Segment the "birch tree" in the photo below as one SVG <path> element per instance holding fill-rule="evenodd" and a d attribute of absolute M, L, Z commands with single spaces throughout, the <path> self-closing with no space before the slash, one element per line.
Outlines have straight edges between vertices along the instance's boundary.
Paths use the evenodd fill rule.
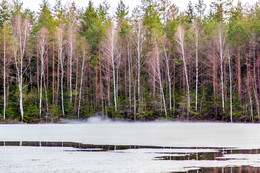
<path fill-rule="evenodd" d="M 154 47 L 156 62 L 155 61 L 156 66 L 152 68 L 156 69 L 155 70 L 157 75 L 160 91 L 160 94 L 162 99 L 163 109 L 164 107 L 165 118 L 167 118 L 167 111 L 165 99 L 163 87 L 162 82 L 161 72 L 160 57 L 160 51 L 158 45 L 158 40 L 157 42 L 158 36 L 154 35 L 155 39 L 154 37 Z"/>
<path fill-rule="evenodd" d="M 144 37 L 144 30 L 143 21 L 141 18 L 139 9 L 135 9 L 136 17 L 135 15 L 134 24 L 134 41 L 133 39 L 136 48 L 137 54 L 137 90 L 137 110 L 139 113 L 141 106 L 141 70 L 142 64 L 141 60 L 143 51 Z"/>
<path fill-rule="evenodd" d="M 5 121 L 6 118 L 6 56 L 7 42 L 6 44 L 7 40 L 6 42 L 7 38 L 7 28 L 6 24 L 7 26 L 6 21 L 3 25 L 3 53 L 4 51 L 3 56 L 3 67 L 4 65 L 3 74 L 3 80 L 4 96 L 4 100 L 3 115 Z"/>
<path fill-rule="evenodd" d="M 190 93 L 190 89 L 188 75 L 187 63 L 187 59 L 185 49 L 185 30 L 183 26 L 181 25 L 179 25 L 177 29 L 176 36 L 177 47 L 178 51 L 180 54 L 183 61 L 183 65 L 184 69 L 185 77 L 187 92 L 187 118 L 189 121 L 190 106 L 191 100 Z"/>
<path fill-rule="evenodd" d="M 7 74 L 7 69 L 10 59 L 8 62 L 8 51 L 7 49 L 10 43 L 7 43 L 11 41 L 10 40 L 9 31 L 10 33 L 10 27 L 7 21 L 10 17 L 10 8 L 7 0 L 2 0 L 0 4 L 0 25 L 2 26 L 2 30 L 1 37 L 3 45 L 2 44 L 3 56 L 3 90 L 4 94 L 3 103 L 3 118 L 5 121 L 6 117 L 7 99 L 7 78 L 8 78 Z"/>
<path fill-rule="evenodd" d="M 43 84 L 45 76 L 44 77 L 45 67 L 45 61 L 44 57 L 46 56 L 45 53 L 47 48 L 49 33 L 48 29 L 45 27 L 44 27 L 40 29 L 37 34 L 37 47 L 39 51 L 40 57 L 40 88 L 39 109 L 39 113 L 41 118 L 42 110 L 42 102 Z M 47 91 L 45 86 L 45 88 L 45 94 Z"/>
<path fill-rule="evenodd" d="M 142 22 L 143 21 L 139 20 L 137 26 L 138 24 L 137 29 L 137 97 L 138 107 L 138 111 L 140 110 L 141 102 L 140 90 L 141 86 L 140 78 L 141 74 L 141 55 L 142 51 L 143 35 L 141 29 L 142 31 Z"/>
<path fill-rule="evenodd" d="M 80 44 L 82 56 L 80 57 L 82 57 L 81 70 L 80 79 L 79 94 L 78 107 L 77 111 L 77 115 L 78 119 L 79 119 L 81 107 L 82 94 L 83 84 L 83 79 L 85 74 L 84 72 L 86 59 L 87 57 L 87 43 L 85 39 L 83 37 Z"/>
<path fill-rule="evenodd" d="M 229 89 L 230 95 L 230 121 L 233 122 L 233 92 L 232 79 L 233 81 L 232 77 L 232 73 L 231 62 L 231 57 L 230 52 L 228 49 L 227 56 L 228 60 L 229 76 L 229 87 L 230 91 Z"/>
<path fill-rule="evenodd" d="M 64 84 L 64 49 L 63 51 L 64 47 L 64 29 L 62 25 L 60 25 L 57 30 L 56 35 L 56 39 L 58 50 L 58 57 L 60 64 L 60 82 L 61 98 L 61 103 L 63 117 L 65 115 L 64 104 L 64 88 L 63 90 Z"/>
<path fill-rule="evenodd" d="M 193 24 L 194 34 L 195 50 L 195 60 L 196 68 L 195 66 L 196 70 L 196 79 L 195 84 L 196 88 L 195 93 L 195 109 L 197 112 L 198 108 L 198 91 L 199 75 L 199 27 L 198 20 L 195 20 Z"/>
<path fill-rule="evenodd" d="M 131 46 L 131 40 L 132 42 L 131 36 L 133 36 L 129 33 L 128 32 L 127 39 L 127 54 L 128 70 L 128 86 L 129 100 L 129 104 L 131 108 L 132 106 L 132 88 L 131 90 L 132 86 L 132 59 L 131 52 L 130 52 L 132 47 Z"/>
<path fill-rule="evenodd" d="M 15 41 L 14 46 L 17 46 L 17 48 L 15 48 L 14 55 L 16 70 L 18 84 L 19 92 L 19 101 L 21 118 L 23 121 L 24 116 L 23 103 L 23 76 L 25 71 L 24 70 L 24 63 L 25 59 L 26 47 L 28 43 L 30 30 L 31 30 L 31 25 L 28 17 L 25 17 L 24 20 L 20 14 L 15 14 L 17 15 L 13 16 L 12 21 L 11 23 L 13 28 Z"/>
<path fill-rule="evenodd" d="M 3 101 L 3 116 L 4 120 L 6 119 L 6 115 L 7 101 L 7 84 L 8 74 L 8 69 L 10 65 L 10 58 L 8 58 L 10 55 L 10 46 L 11 36 L 9 35 L 10 31 L 10 27 L 7 21 L 4 21 L 3 24 L 3 26 L 1 34 L 2 45 L 3 55 L 2 53 L 3 59 L 3 92 L 4 96 Z"/>
<path fill-rule="evenodd" d="M 116 75 L 117 73 L 118 63 L 118 59 L 120 56 L 120 55 L 117 48 L 118 48 L 117 45 L 118 32 L 115 28 L 113 24 L 112 23 L 108 30 L 103 43 L 102 50 L 104 54 L 105 57 L 104 57 L 109 64 L 111 64 L 112 70 L 113 88 L 113 96 L 115 110 L 116 112 L 118 108 L 117 99 L 117 84 L 118 76 Z"/>
<path fill-rule="evenodd" d="M 170 62 L 167 50 L 165 45 L 166 43 L 162 43 L 164 44 L 163 47 L 165 60 L 166 66 L 166 71 L 168 83 L 169 95 L 169 107 L 171 111 L 172 109 L 172 85 L 171 78 L 170 69 L 169 60 Z M 166 40 L 164 41 L 166 42 Z"/>
<path fill-rule="evenodd" d="M 251 94 L 252 89 L 251 82 L 252 79 L 250 67 L 250 63 L 249 56 L 246 56 L 246 85 L 247 93 L 249 101 L 250 109 L 250 113 L 251 121 L 254 122 L 254 118 L 253 105 L 252 92 Z"/>
<path fill-rule="evenodd" d="M 255 61 L 256 56 L 260 56 L 256 54 L 257 46 L 257 35 L 256 30 L 252 30 L 250 34 L 249 47 L 249 51 L 247 55 L 246 56 L 246 66 L 247 72 L 246 81 L 247 91 L 249 99 L 250 107 L 250 113 L 252 121 L 253 123 L 254 121 L 254 108 L 253 97 L 255 97 L 255 104 L 257 116 L 260 117 L 259 106 L 259 99 L 257 90 L 257 86 L 256 82 L 257 82 L 256 74 L 256 70 L 255 68 L 257 63 Z"/>
<path fill-rule="evenodd" d="M 217 47 L 219 57 L 220 61 L 220 72 L 221 86 L 221 90 L 222 106 L 222 111 L 225 112 L 225 102 L 224 85 L 224 60 L 226 52 L 226 35 L 224 29 L 222 25 L 219 25 L 217 31 L 217 35 L 215 39 Z"/>
<path fill-rule="evenodd" d="M 69 19 L 68 34 L 69 53 L 69 90 L 70 104 L 72 104 L 72 93 L 73 89 L 72 88 L 72 73 L 73 69 L 72 69 L 74 56 L 75 52 L 76 39 L 77 27 L 77 20 L 75 11 L 73 7 L 72 6 L 69 10 L 69 14 L 68 15 Z"/>

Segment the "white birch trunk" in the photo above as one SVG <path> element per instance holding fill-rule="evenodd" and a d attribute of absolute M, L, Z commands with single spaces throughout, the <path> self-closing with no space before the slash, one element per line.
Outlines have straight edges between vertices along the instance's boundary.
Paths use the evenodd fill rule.
<path fill-rule="evenodd" d="M 19 104 L 21 117 L 22 121 L 24 119 L 23 100 L 23 72 L 24 74 L 23 68 L 23 64 L 25 53 L 26 45 L 28 40 L 30 29 L 30 24 L 28 18 L 22 19 L 23 18 L 19 15 L 15 15 L 17 16 L 14 16 L 14 27 L 13 25 L 14 30 L 14 34 L 16 38 L 15 37 L 14 44 L 15 49 L 14 51 L 15 61 L 17 72 L 17 76 L 19 92 Z M 17 53 L 19 50 L 19 55 Z M 17 56 L 19 56 L 19 60 L 17 57 Z"/>
<path fill-rule="evenodd" d="M 48 112 L 49 111 L 49 107 L 48 98 L 47 92 L 46 81 L 45 83 L 46 79 L 45 76 L 43 77 L 44 83 L 45 92 L 46 106 L 46 111 Z M 47 113 L 46 115 L 46 121 L 47 119 Z"/>
<path fill-rule="evenodd" d="M 127 46 L 128 61 L 128 78 L 129 80 L 128 81 L 129 99 L 130 111 L 131 109 L 131 104 L 132 106 L 131 100 L 132 100 L 131 85 L 131 67 L 130 52 L 130 47 L 129 42 Z"/>
<path fill-rule="evenodd" d="M 22 76 L 20 76 L 19 81 L 20 79 L 19 84 L 19 102 L 21 115 L 22 121 L 24 117 L 23 102 L 23 85 Z"/>
<path fill-rule="evenodd" d="M 196 63 L 196 84 L 195 99 L 195 109 L 197 112 L 198 108 L 198 81 L 199 73 L 198 58 L 198 38 L 199 40 L 198 36 L 199 38 L 198 33 L 198 32 L 196 29 L 195 34 L 195 41 L 196 57 L 196 61 L 195 59 Z"/>
<path fill-rule="evenodd" d="M 250 89 L 248 87 L 248 92 L 250 107 L 250 113 L 253 124 L 254 122 L 253 109 L 253 103 Z"/>
<path fill-rule="evenodd" d="M 23 26 L 20 26 L 20 28 L 21 32 L 22 32 L 23 29 L 23 34 L 21 33 L 20 39 L 20 59 L 21 57 L 20 64 L 20 79 L 19 83 L 20 101 L 20 106 L 22 121 L 24 117 L 23 102 L 23 72 L 24 74 L 23 68 L 23 64 L 25 53 L 26 45 L 28 40 L 29 34 L 29 21 L 26 17 L 23 22 Z"/>
<path fill-rule="evenodd" d="M 172 109 L 172 95 L 171 80 L 169 66 L 169 60 L 166 49 L 165 48 L 164 46 L 164 51 L 166 64 L 167 76 L 168 81 L 169 93 L 169 107 L 171 111 Z"/>
<path fill-rule="evenodd" d="M 115 67 L 116 71 L 115 69 L 116 75 L 116 98 L 118 98 L 118 93 L 119 79 L 119 68 L 115 63 Z M 115 61 L 114 60 L 114 62 L 115 62 Z"/>
<path fill-rule="evenodd" d="M 22 121 L 24 117 L 23 102 L 23 57 L 21 54 L 20 59 L 20 65 L 18 78 L 19 94 L 19 100 L 20 110 Z"/>
<path fill-rule="evenodd" d="M 82 92 L 83 83 L 83 79 L 85 64 L 85 55 L 83 52 L 83 60 L 81 70 L 80 86 L 79 91 L 79 95 L 78 110 L 78 120 L 79 118 L 81 106 Z"/>
<path fill-rule="evenodd" d="M 220 57 L 220 71 L 221 85 L 221 89 L 222 105 L 222 111 L 225 112 L 225 103 L 224 88 L 224 71 L 223 67 L 224 59 L 224 47 L 225 41 L 223 40 L 223 36 L 222 29 L 219 29 L 218 39 L 219 41 L 219 45 L 218 45 Z"/>
<path fill-rule="evenodd" d="M 49 33 L 47 28 L 44 27 L 40 29 L 37 34 L 37 43 L 38 41 L 37 49 L 39 49 L 40 57 L 40 87 L 39 96 L 40 94 L 39 103 L 39 114 L 41 118 L 42 113 L 42 109 L 43 91 L 43 85 L 45 89 L 46 104 L 47 112 L 48 110 L 48 103 L 47 92 L 46 85 L 44 81 L 45 81 L 45 63 L 44 56 L 46 49 L 47 44 L 48 36 Z M 46 121 L 47 119 L 47 113 L 46 115 Z"/>
<path fill-rule="evenodd" d="M 160 62 L 159 51 L 157 43 L 157 41 L 155 41 L 156 51 L 157 64 L 156 62 L 157 66 L 157 72 L 159 83 L 160 90 L 162 101 L 165 114 L 166 120 L 167 118 L 167 113 L 165 99 L 164 93 L 162 85 L 161 74 Z"/>
<path fill-rule="evenodd" d="M 69 64 L 70 62 L 69 67 L 69 89 L 70 87 L 69 91 L 70 95 L 69 93 L 70 98 L 70 102 L 72 105 L 72 66 L 73 52 L 73 38 L 71 35 L 70 42 L 70 51 Z"/>
<path fill-rule="evenodd" d="M 4 23 L 3 33 L 4 39 L 3 38 L 4 43 L 3 47 L 4 46 L 3 50 L 4 48 L 4 55 L 3 60 L 4 58 L 3 64 L 4 62 L 3 81 L 4 97 L 4 105 L 3 110 L 4 108 L 3 113 L 3 117 L 5 121 L 6 117 L 6 46 L 7 48 L 6 43 L 6 28 L 7 30 L 6 25 L 6 23 Z"/>
<path fill-rule="evenodd" d="M 61 100 L 62 112 L 63 116 L 65 115 L 64 104 L 64 94 L 63 87 L 64 83 L 63 85 L 64 81 L 64 71 L 63 66 L 64 68 L 63 61 L 64 63 L 63 58 L 63 30 L 61 29 L 59 29 L 58 38 L 59 54 L 60 65 L 61 75 L 60 73 L 61 77 L 60 79 L 61 87 L 60 85 L 61 93 Z"/>
<path fill-rule="evenodd" d="M 187 118 L 189 121 L 190 106 L 191 100 L 190 95 L 190 91 L 189 82 L 188 75 L 187 66 L 185 53 L 184 44 L 184 29 L 180 26 L 179 28 L 177 37 L 178 37 L 177 41 L 178 43 L 181 48 L 181 53 L 183 61 L 184 68 L 185 78 L 187 90 L 187 103 L 188 101 L 187 108 Z"/>
<path fill-rule="evenodd" d="M 253 109 L 253 103 L 252 99 L 251 90 L 252 89 L 250 84 L 252 79 L 251 78 L 251 73 L 249 68 L 250 68 L 249 60 L 248 57 L 249 59 L 248 55 L 246 58 L 247 74 L 246 81 L 247 93 L 249 98 L 250 110 L 250 114 L 252 121 L 253 122 L 254 122 Z"/>
<path fill-rule="evenodd" d="M 23 28 L 19 27 L 19 31 L 18 31 L 20 35 L 19 39 L 20 51 L 20 73 L 19 73 L 20 75 L 18 76 L 19 82 L 18 80 L 19 90 L 19 102 L 21 115 L 22 121 L 24 117 L 23 102 L 23 58 L 24 54 L 23 45 L 21 29 Z"/>
<path fill-rule="evenodd" d="M 258 96 L 256 82 L 255 80 L 254 91 L 254 95 L 256 102 L 256 107 L 257 113 L 259 120 L 260 123 L 260 107 L 259 109 L 260 106 Z"/>
<path fill-rule="evenodd" d="M 20 14 L 15 14 L 11 19 L 11 23 L 13 26 L 13 46 L 14 50 L 13 51 L 15 60 L 15 64 L 17 72 L 17 80 L 19 91 L 19 103 L 21 118 L 23 122 L 24 117 L 23 102 L 23 74 L 24 76 L 23 64 L 25 53 L 26 47 L 29 37 L 30 27 L 31 29 L 30 23 L 28 18 L 27 16 L 24 20 Z"/>
<path fill-rule="evenodd" d="M 134 81 L 134 89 L 133 93 L 134 103 L 134 121 L 136 121 L 136 115 L 137 111 L 136 106 L 137 108 L 136 99 L 136 81 Z"/>
<path fill-rule="evenodd" d="M 113 83 L 114 97 L 114 101 L 115 111 L 117 111 L 117 94 L 116 90 L 117 92 L 116 87 L 117 89 L 116 82 L 116 74 L 115 63 L 114 46 L 115 42 L 114 44 L 114 38 L 115 34 L 114 36 L 115 32 L 113 27 L 112 29 L 111 38 L 111 55 L 112 67 Z"/>
<path fill-rule="evenodd" d="M 228 58 L 229 72 L 229 79 L 230 87 L 229 85 L 230 91 L 230 121 L 233 122 L 233 106 L 232 99 L 233 95 L 232 90 L 232 73 L 231 64 L 230 55 L 228 51 Z"/>
<path fill-rule="evenodd" d="M 184 47 L 182 45 L 182 53 L 183 57 L 182 55 L 184 65 L 184 69 L 186 82 L 187 88 L 187 92 L 188 106 L 188 114 L 187 118 L 188 117 L 187 119 L 189 120 L 190 106 L 190 101 L 191 103 L 190 96 L 190 91 L 189 82 L 187 68 L 186 60 L 185 55 Z"/>
<path fill-rule="evenodd" d="M 63 49 L 61 45 L 60 47 L 60 53 L 59 51 L 60 55 L 59 56 L 60 60 L 61 74 L 61 95 L 62 107 L 62 111 L 63 117 L 65 115 L 64 104 L 64 100 L 63 85 L 64 74 L 63 65 L 62 51 Z"/>
<path fill-rule="evenodd" d="M 69 99 L 71 106 L 72 104 L 73 96 L 72 98 L 73 92 L 72 80 L 73 72 L 73 67 L 72 69 L 73 63 L 74 52 L 75 48 L 74 45 L 76 41 L 77 26 L 76 19 L 77 21 L 76 13 L 73 8 L 70 8 L 68 13 L 70 20 L 69 33 Z"/>
<path fill-rule="evenodd" d="M 142 24 L 140 20 L 138 23 L 137 40 L 137 99 L 138 107 L 137 111 L 139 112 L 141 104 L 140 97 L 140 84 L 141 86 L 140 82 L 141 68 L 141 54 L 142 50 L 141 43 L 142 45 L 141 36 L 141 24 Z"/>
<path fill-rule="evenodd" d="M 18 80 L 19 96 L 19 103 L 21 116 L 22 121 L 24 117 L 23 104 L 23 80 L 22 82 L 23 76 L 23 58 L 24 57 L 20 56 L 20 66 L 19 68 L 17 64 L 17 72 Z M 16 59 L 16 63 L 18 63 L 17 61 Z"/>
<path fill-rule="evenodd" d="M 41 118 L 42 110 L 42 92 L 43 84 L 44 68 L 44 53 L 45 49 L 44 46 L 41 45 L 40 48 L 40 58 L 41 64 L 40 68 L 41 66 L 40 79 L 40 92 L 39 107 L 39 112 Z"/>

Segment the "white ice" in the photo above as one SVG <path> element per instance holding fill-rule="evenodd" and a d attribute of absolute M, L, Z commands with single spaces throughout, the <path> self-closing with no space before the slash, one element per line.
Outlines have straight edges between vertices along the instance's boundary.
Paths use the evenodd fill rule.
<path fill-rule="evenodd" d="M 127 145 L 137 145 L 160 146 L 183 147 L 228 147 L 251 148 L 260 148 L 260 124 L 242 124 L 220 123 L 175 123 L 171 122 L 159 123 L 120 123 L 117 122 L 113 123 L 96 123 L 74 124 L 44 124 L 30 125 L 26 124 L 14 125 L 0 125 L 0 141 L 59 141 L 78 142 L 88 144 Z"/>
<path fill-rule="evenodd" d="M 256 154 L 252 155 L 248 154 L 228 154 L 224 155 L 223 160 L 186 160 L 188 161 L 155 160 L 154 158 L 160 156 L 167 156 L 186 155 L 190 153 L 203 152 L 215 152 L 210 147 L 229 147 L 260 149 L 260 124 L 241 124 L 219 123 L 175 123 L 171 122 L 157 123 L 141 123 L 105 122 L 92 121 L 92 123 L 76 124 L 48 124 L 28 125 L 24 124 L 18 125 L 0 125 L 0 141 L 53 141 L 78 142 L 86 144 L 123 145 L 169 146 L 170 147 L 209 147 L 208 149 L 152 149 L 148 148 L 142 149 L 132 149 L 116 151 L 98 152 L 74 152 L 78 149 L 67 147 L 22 147 L 0 146 L 0 172 L 75 172 L 163 172 L 186 171 L 190 169 L 196 169 L 203 167 L 249 166 L 260 167 L 260 155 Z M 225 158 L 231 158 L 231 160 L 225 160 Z"/>
<path fill-rule="evenodd" d="M 259 156 L 260 155 L 252 157 L 247 160 L 248 156 L 242 155 L 243 159 L 233 160 L 189 160 L 185 161 L 159 160 L 154 160 L 155 157 L 167 155 L 168 156 L 169 154 L 147 152 L 140 149 L 139 152 L 135 152 L 126 150 L 120 151 L 96 152 L 75 152 L 73 148 L 65 147 L 67 148 L 57 147 L 30 147 L 4 146 L 0 148 L 0 170 L 6 173 L 10 172 L 15 173 L 15 172 L 19 173 L 24 172 L 28 173 L 43 172 L 54 173 L 65 172 L 114 172 L 134 172 L 138 173 L 149 172 L 163 172 L 186 171 L 192 169 L 198 169 L 201 167 L 233 167 L 247 165 L 256 167 L 260 167 Z M 183 154 L 171 154 L 174 156 Z"/>

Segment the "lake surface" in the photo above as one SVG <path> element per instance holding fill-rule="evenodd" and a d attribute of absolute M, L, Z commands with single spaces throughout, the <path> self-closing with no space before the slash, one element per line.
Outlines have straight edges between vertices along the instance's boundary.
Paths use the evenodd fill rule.
<path fill-rule="evenodd" d="M 0 125 L 0 170 L 4 172 L 188 172 L 260 172 L 260 124 L 254 124 L 207 123 L 184 123 L 168 122 L 136 123 L 92 121 L 91 123 L 58 124 L 18 125 Z"/>

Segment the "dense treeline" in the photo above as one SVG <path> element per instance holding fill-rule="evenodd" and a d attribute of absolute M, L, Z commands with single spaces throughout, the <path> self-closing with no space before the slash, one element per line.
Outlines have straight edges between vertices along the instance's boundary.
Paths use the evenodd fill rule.
<path fill-rule="evenodd" d="M 121 0 L 114 14 L 109 14 L 109 5 L 105 2 L 96 7 L 90 1 L 84 9 L 77 8 L 73 2 L 70 6 L 63 6 L 60 0 L 56 0 L 54 7 L 50 6 L 47 0 L 43 0 L 39 12 L 33 12 L 28 9 L 24 10 L 22 4 L 18 1 L 10 2 L 6 0 L 2 0 L 0 6 L 0 50 L 1 76 L 0 93 L 2 100 L 0 104 L 1 110 L 0 119 L 14 119 L 28 122 L 53 121 L 62 118 L 85 118 L 96 114 L 115 119 L 140 120 L 151 120 L 161 118 L 187 120 L 210 120 L 256 122 L 260 120 L 260 6 L 259 2 L 252 6 L 246 6 L 240 3 L 233 4 L 228 0 L 217 0 L 211 3 L 207 10 L 203 0 L 199 0 L 196 4 L 189 3 L 187 9 L 183 13 L 169 0 L 143 0 L 142 5 L 137 7 L 130 13 L 128 8 Z"/>

